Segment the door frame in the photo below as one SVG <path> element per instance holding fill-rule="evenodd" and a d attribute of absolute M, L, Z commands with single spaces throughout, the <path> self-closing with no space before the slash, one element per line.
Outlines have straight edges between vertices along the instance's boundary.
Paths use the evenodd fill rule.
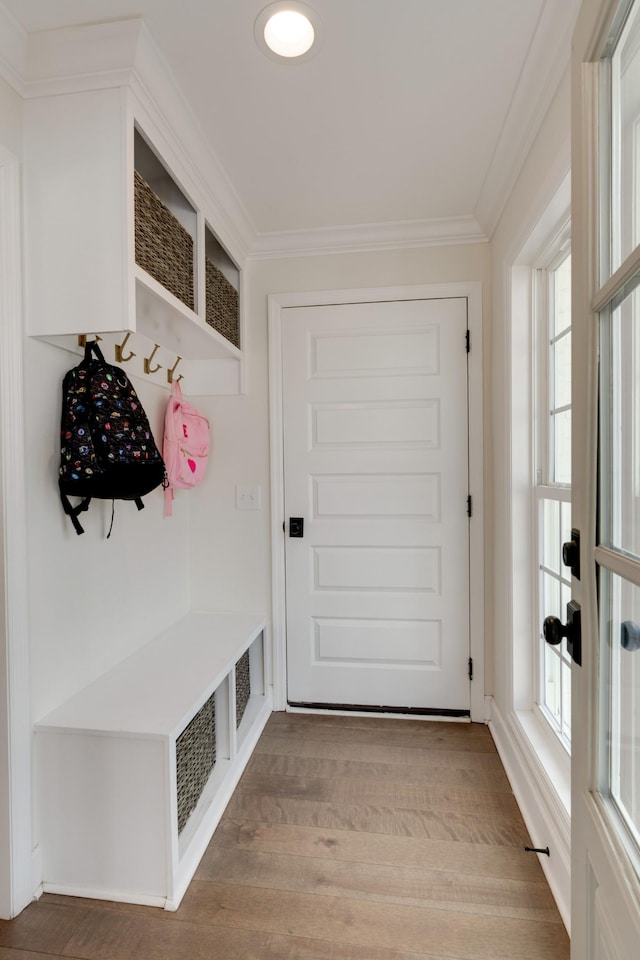
<path fill-rule="evenodd" d="M 601 135 L 599 59 L 613 25 L 624 6 L 622 0 L 583 0 L 573 39 L 572 66 L 572 311 L 575 322 L 572 344 L 573 404 L 572 474 L 578 481 L 573 488 L 573 523 L 581 532 L 581 581 L 573 580 L 572 595 L 582 606 L 582 667 L 573 667 L 572 726 L 575 732 L 572 750 L 572 853 L 571 873 L 572 895 L 572 958 L 630 957 L 630 945 L 637 943 L 640 930 L 640 882 L 600 795 L 599 720 L 602 709 L 598 589 L 596 574 L 597 548 L 599 393 L 599 312 L 611 293 L 640 266 L 638 247 L 603 286 L 598 274 L 601 237 Z M 603 233 L 609 229 L 605 219 Z"/>
<path fill-rule="evenodd" d="M 456 298 L 466 298 L 468 307 L 468 328 L 470 332 L 468 416 L 469 420 L 469 471 L 470 493 L 473 499 L 473 512 L 469 526 L 469 582 L 470 654 L 473 659 L 473 680 L 471 686 L 471 721 L 485 722 L 488 717 L 485 697 L 484 588 L 484 512 L 483 479 L 484 462 L 482 320 L 482 283 L 477 281 L 455 283 L 272 294 L 268 296 L 269 409 L 270 439 L 272 602 L 274 710 L 287 710 L 286 629 L 284 510 L 284 471 L 282 333 L 283 310 L 287 308 L 339 304 Z"/>
<path fill-rule="evenodd" d="M 32 878 L 31 795 L 31 736 L 29 658 L 24 441 L 22 268 L 20 165 L 16 157 L 0 145 L 0 510 L 0 696 L 0 862 L 0 918 L 10 918 L 18 914 L 31 900 L 34 890 Z"/>

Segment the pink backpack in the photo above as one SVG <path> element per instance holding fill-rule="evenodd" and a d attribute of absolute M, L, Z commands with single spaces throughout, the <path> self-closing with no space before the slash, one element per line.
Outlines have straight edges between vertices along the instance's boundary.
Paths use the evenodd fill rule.
<path fill-rule="evenodd" d="M 200 483 L 204 478 L 206 471 L 210 446 L 209 422 L 195 407 L 183 398 L 180 384 L 173 380 L 171 392 L 165 414 L 163 448 L 162 454 L 167 473 L 168 483 L 165 493 L 165 516 L 171 516 L 174 489 L 187 489 Z"/>

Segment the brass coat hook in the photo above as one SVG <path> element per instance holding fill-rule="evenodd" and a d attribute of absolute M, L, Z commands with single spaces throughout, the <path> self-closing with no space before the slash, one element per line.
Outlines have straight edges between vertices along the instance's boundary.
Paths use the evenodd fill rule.
<path fill-rule="evenodd" d="M 162 368 L 162 364 L 156 364 L 152 369 L 151 362 L 155 354 L 159 348 L 159 344 L 155 343 L 154 348 L 149 357 L 144 358 L 144 372 L 147 374 L 152 374 L 156 372 Z"/>
<path fill-rule="evenodd" d="M 176 379 L 175 375 L 175 371 L 182 358 L 178 356 L 172 368 L 167 369 L 167 381 L 171 384 L 174 380 L 178 382 L 183 379 L 183 375 L 181 373 Z"/>
<path fill-rule="evenodd" d="M 115 356 L 116 362 L 122 363 L 127 362 L 137 355 L 132 350 L 125 358 L 123 351 L 132 332 L 128 330 L 121 344 L 115 344 Z"/>
<path fill-rule="evenodd" d="M 82 334 L 83 335 L 78 335 L 77 339 L 79 347 L 85 347 L 88 339 L 88 335 Z M 97 334 L 94 335 L 91 335 L 91 338 L 97 342 L 103 339 Z"/>

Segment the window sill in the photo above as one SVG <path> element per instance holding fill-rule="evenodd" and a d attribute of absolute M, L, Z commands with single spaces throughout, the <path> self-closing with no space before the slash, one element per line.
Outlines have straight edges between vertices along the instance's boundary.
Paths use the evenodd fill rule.
<path fill-rule="evenodd" d="M 553 789 L 570 821 L 571 813 L 571 758 L 554 733 L 536 708 L 528 711 L 522 710 L 516 711 L 516 716 L 523 735 L 541 767 L 549 786 Z"/>

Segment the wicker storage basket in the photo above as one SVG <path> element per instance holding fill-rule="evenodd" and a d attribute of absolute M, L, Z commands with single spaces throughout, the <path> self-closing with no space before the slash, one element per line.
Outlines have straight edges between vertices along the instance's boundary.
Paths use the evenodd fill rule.
<path fill-rule="evenodd" d="M 248 649 L 235 665 L 236 711 L 236 726 L 239 727 L 248 703 L 251 691 L 250 674 L 250 655 Z"/>
<path fill-rule="evenodd" d="M 237 347 L 240 347 L 239 336 L 239 299 L 238 292 L 210 260 L 206 257 L 206 322 Z"/>
<path fill-rule="evenodd" d="M 202 794 L 215 763 L 216 757 L 215 702 L 215 692 L 202 707 L 176 740 L 177 807 L 178 833 L 182 831 Z"/>
<path fill-rule="evenodd" d="M 194 283 L 193 238 L 161 201 L 138 172 L 134 170 L 135 224 L 135 262 L 192 310 L 194 309 Z"/>

